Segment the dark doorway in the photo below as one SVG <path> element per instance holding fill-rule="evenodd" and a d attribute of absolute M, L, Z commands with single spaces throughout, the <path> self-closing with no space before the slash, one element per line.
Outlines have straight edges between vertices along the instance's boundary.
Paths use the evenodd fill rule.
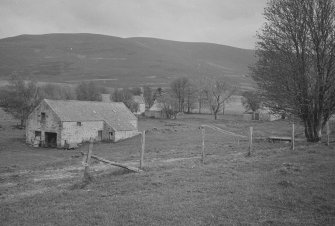
<path fill-rule="evenodd" d="M 255 120 L 260 120 L 260 114 L 259 113 L 255 113 Z"/>
<path fill-rule="evenodd" d="M 35 131 L 35 139 L 37 137 L 41 137 L 41 131 Z"/>
<path fill-rule="evenodd" d="M 260 120 L 260 114 L 256 112 L 253 112 L 252 115 L 252 120 Z"/>
<path fill-rule="evenodd" d="M 101 142 L 102 140 L 102 131 L 100 129 L 98 132 L 98 138 Z"/>
<path fill-rule="evenodd" d="M 53 148 L 57 147 L 57 133 L 47 132 L 45 132 L 45 146 L 48 147 Z"/>

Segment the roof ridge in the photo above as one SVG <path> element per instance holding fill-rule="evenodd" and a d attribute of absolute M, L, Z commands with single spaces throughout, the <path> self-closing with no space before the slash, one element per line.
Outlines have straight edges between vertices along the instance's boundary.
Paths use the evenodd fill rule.
<path fill-rule="evenodd" d="M 122 102 L 110 102 L 96 101 L 80 100 L 58 100 L 48 99 L 44 98 L 46 99 L 42 99 L 46 101 L 62 102 L 81 102 L 96 103 L 111 104 L 125 104 Z"/>
<path fill-rule="evenodd" d="M 56 111 L 55 110 L 48 102 L 50 99 L 43 99 L 43 101 L 45 101 L 54 113 L 58 116 Z"/>

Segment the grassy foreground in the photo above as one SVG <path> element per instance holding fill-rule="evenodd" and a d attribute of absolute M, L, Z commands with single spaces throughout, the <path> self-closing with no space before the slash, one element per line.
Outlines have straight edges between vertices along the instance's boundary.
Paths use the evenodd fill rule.
<path fill-rule="evenodd" d="M 201 138 L 198 126 L 203 123 L 214 123 L 207 117 L 186 117 L 175 121 L 155 120 L 140 120 L 140 128 L 148 130 L 145 160 L 145 172 L 138 174 L 94 162 L 92 168 L 93 182 L 83 185 L 81 157 L 77 151 L 68 151 L 52 149 L 33 149 L 23 144 L 23 132 L 4 125 L 0 131 L 2 147 L 0 153 L 0 225 L 7 225 L 335 225 L 335 153 L 334 146 L 298 144 L 296 151 L 291 151 L 288 144 L 256 144 L 251 157 L 246 157 L 246 143 L 237 144 L 229 138 L 216 133 L 207 132 L 206 160 L 203 166 L 200 161 Z M 103 143 L 94 145 L 94 153 L 106 158 L 138 166 L 139 148 L 139 137 L 115 144 Z M 222 127 L 243 135 L 250 124 L 255 127 L 260 137 L 276 132 L 286 133 L 287 127 L 286 122 L 242 122 L 237 120 L 224 118 L 214 122 Z M 79 149 L 85 151 L 88 147 L 84 145 Z"/>

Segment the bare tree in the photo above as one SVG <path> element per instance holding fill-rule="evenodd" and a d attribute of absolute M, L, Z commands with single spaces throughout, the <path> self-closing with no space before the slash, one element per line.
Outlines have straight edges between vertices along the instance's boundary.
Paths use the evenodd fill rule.
<path fill-rule="evenodd" d="M 160 87 L 159 87 L 155 89 L 153 93 L 153 102 L 159 98 L 160 98 L 163 93 L 163 89 Z"/>
<path fill-rule="evenodd" d="M 133 99 L 133 95 L 131 91 L 127 89 L 118 90 L 116 89 L 112 95 L 112 100 L 116 102 L 122 102 L 133 112 L 137 112 L 139 108 L 138 102 L 137 104 Z"/>
<path fill-rule="evenodd" d="M 63 100 L 76 99 L 75 89 L 69 86 L 65 86 L 49 83 L 48 84 L 40 86 L 39 87 L 39 96 L 42 98 L 58 100 Z"/>
<path fill-rule="evenodd" d="M 196 91 L 194 95 L 195 95 L 195 98 L 198 104 L 198 113 L 201 114 L 201 111 L 204 106 L 206 103 L 206 91 L 205 93 L 206 88 L 205 83 L 206 85 L 206 81 L 205 77 L 201 77 L 193 80 L 193 81 Z"/>
<path fill-rule="evenodd" d="M 0 98 L 0 105 L 4 110 L 12 115 L 16 118 L 20 120 L 20 126 L 23 127 L 25 126 L 25 123 L 28 116 L 32 111 L 39 103 L 41 99 L 38 94 L 38 88 L 34 82 L 30 81 L 26 81 L 21 77 L 14 75 L 11 79 L 9 85 L 5 89 L 1 91 Z"/>
<path fill-rule="evenodd" d="M 174 97 L 174 95 L 171 90 L 167 90 L 169 91 L 162 91 L 160 96 L 157 97 L 157 102 L 161 105 L 163 114 L 167 117 L 165 118 L 174 119 L 175 119 L 179 108 L 179 104 Z"/>
<path fill-rule="evenodd" d="M 151 88 L 152 87 L 146 86 L 144 86 L 143 89 L 143 95 L 145 102 L 149 109 L 150 108 L 151 108 L 153 104 L 155 99 L 154 98 L 154 94 Z"/>
<path fill-rule="evenodd" d="M 185 94 L 185 99 L 186 111 L 187 113 L 191 113 L 191 111 L 194 107 L 195 102 L 196 104 L 197 98 L 197 92 L 198 92 L 197 88 L 195 84 L 191 82 L 190 81 L 186 87 Z"/>
<path fill-rule="evenodd" d="M 206 95 L 205 91 L 201 89 L 202 90 L 198 90 L 197 94 L 198 108 L 198 113 L 201 114 L 201 110 L 206 101 Z"/>
<path fill-rule="evenodd" d="M 208 78 L 205 80 L 206 82 L 204 90 L 205 96 L 215 120 L 217 119 L 217 115 L 219 111 L 223 109 L 225 102 L 236 92 L 236 88 L 224 81 L 215 79 Z"/>
<path fill-rule="evenodd" d="M 190 83 L 188 78 L 184 77 L 180 78 L 178 78 L 172 81 L 171 85 L 170 83 L 171 93 L 177 99 L 178 103 L 178 110 L 179 112 L 183 112 L 184 110 L 184 105 L 186 96 L 187 88 L 189 87 Z"/>
<path fill-rule="evenodd" d="M 142 94 L 142 91 L 140 87 L 134 87 L 129 89 L 132 94 L 138 96 Z"/>
<path fill-rule="evenodd" d="M 105 93 L 106 92 L 104 88 L 102 87 L 97 86 L 94 82 L 82 82 L 77 86 L 76 91 L 77 96 L 78 100 L 96 101 L 100 101 L 101 99 L 101 93 Z"/>
<path fill-rule="evenodd" d="M 283 112 L 287 112 L 295 115 L 303 121 L 305 128 L 305 135 L 308 141 L 313 142 L 317 142 L 321 140 L 321 131 L 331 115 L 335 113 L 335 4 L 333 0 L 324 0 L 320 1 L 314 0 L 270 0 L 264 12 L 266 23 L 258 35 L 257 53 L 258 61 L 252 69 L 252 77 L 256 81 L 264 96 L 268 100 L 264 103 L 275 111 Z"/>

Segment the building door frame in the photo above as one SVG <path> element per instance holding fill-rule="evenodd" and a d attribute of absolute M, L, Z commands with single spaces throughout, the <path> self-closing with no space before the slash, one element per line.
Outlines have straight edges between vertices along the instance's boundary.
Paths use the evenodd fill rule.
<path fill-rule="evenodd" d="M 48 147 L 54 148 L 57 147 L 57 135 L 59 135 L 55 132 L 45 132 L 45 146 Z"/>

